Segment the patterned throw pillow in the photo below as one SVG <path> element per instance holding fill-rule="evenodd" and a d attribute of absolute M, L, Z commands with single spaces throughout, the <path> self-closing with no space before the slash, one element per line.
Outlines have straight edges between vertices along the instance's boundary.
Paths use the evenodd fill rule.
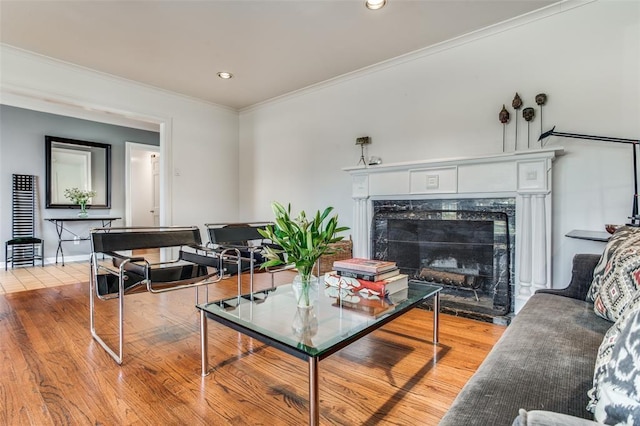
<path fill-rule="evenodd" d="M 595 408 L 595 420 L 608 425 L 635 425 L 640 417 L 640 310 L 636 310 L 623 329 L 613 350 L 612 355 L 599 387 L 599 399 Z"/>
<path fill-rule="evenodd" d="M 616 342 L 621 331 L 616 323 L 612 325 L 605 335 L 599 348 L 595 364 L 593 383 L 593 387 L 589 390 L 587 394 L 590 400 L 586 408 L 589 411 L 593 413 L 599 398 L 599 385 L 602 378 L 606 371 L 606 367 L 611 359 L 611 355 Z"/>
<path fill-rule="evenodd" d="M 611 261 L 617 250 L 630 245 L 636 245 L 640 244 L 640 228 L 628 226 L 620 226 L 615 232 L 609 240 L 599 261 L 594 269 L 593 280 L 586 297 L 586 301 L 594 302 L 600 289 L 606 268 Z"/>
<path fill-rule="evenodd" d="M 606 333 L 599 348 L 595 364 L 594 372 L 593 387 L 587 392 L 590 400 L 587 406 L 588 411 L 594 412 L 595 408 L 600 396 L 599 392 L 599 388 L 604 376 L 606 376 L 609 363 L 611 361 L 613 352 L 621 334 L 630 320 L 636 316 L 640 310 L 640 289 L 633 296 L 626 309 L 619 319 L 612 326 Z"/>
<path fill-rule="evenodd" d="M 638 244 L 630 245 L 626 243 L 618 248 L 607 265 L 604 272 L 599 290 L 594 301 L 594 310 L 596 314 L 611 321 L 617 321 L 635 293 L 640 286 L 640 241 Z"/>
<path fill-rule="evenodd" d="M 618 249 L 631 245 L 636 245 L 640 244 L 640 228 L 632 226 L 624 226 L 618 227 L 609 240 L 593 272 L 593 280 L 586 295 L 589 302 L 594 302 L 602 284 L 602 281 L 606 267 L 611 261 L 614 255 Z"/>

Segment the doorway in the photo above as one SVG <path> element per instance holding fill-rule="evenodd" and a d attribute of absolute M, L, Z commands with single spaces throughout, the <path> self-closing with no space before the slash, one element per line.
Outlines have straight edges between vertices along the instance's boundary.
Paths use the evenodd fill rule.
<path fill-rule="evenodd" d="M 124 109 L 120 107 L 114 107 L 105 102 L 85 99 L 77 94 L 68 96 L 40 89 L 36 91 L 19 83 L 9 89 L 5 87 L 0 87 L 0 96 L 6 105 L 80 119 L 157 132 L 159 133 L 159 149 L 161 154 L 160 169 L 160 225 L 169 225 L 173 222 L 171 205 L 172 201 L 172 181 L 169 171 L 172 167 L 172 116 Z M 125 175 L 125 203 L 122 210 L 110 213 L 123 216 L 125 220 L 124 226 L 130 223 L 131 217 L 128 209 L 130 193 L 128 185 L 128 179 Z M 129 171 L 128 162 L 124 166 L 126 176 Z M 0 219 L 5 219 L 2 209 L 0 209 Z"/>
<path fill-rule="evenodd" d="M 160 147 L 132 142 L 125 142 L 125 149 L 125 205 L 125 220 L 126 226 L 139 226 L 148 227 L 160 225 Z"/>

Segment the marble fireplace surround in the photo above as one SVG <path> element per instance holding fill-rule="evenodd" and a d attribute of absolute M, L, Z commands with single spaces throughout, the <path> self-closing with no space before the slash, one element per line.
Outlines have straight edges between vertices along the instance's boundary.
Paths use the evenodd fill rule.
<path fill-rule="evenodd" d="M 354 257 L 371 258 L 371 233 L 374 200 L 412 200 L 514 197 L 516 202 L 516 227 L 514 309 L 516 314 L 536 289 L 551 287 L 551 239 L 552 167 L 553 160 L 564 152 L 563 148 L 555 147 L 531 150 L 476 157 L 417 161 L 371 166 L 363 166 L 344 168 L 352 177 L 353 218 L 352 234 Z"/>
<path fill-rule="evenodd" d="M 513 268 L 516 244 L 515 231 L 515 197 L 498 198 L 478 198 L 419 200 L 373 200 L 372 254 L 375 259 L 396 260 L 402 272 L 417 280 L 440 282 L 445 286 L 440 294 L 440 308 L 441 312 L 507 325 L 514 308 L 514 272 Z"/>

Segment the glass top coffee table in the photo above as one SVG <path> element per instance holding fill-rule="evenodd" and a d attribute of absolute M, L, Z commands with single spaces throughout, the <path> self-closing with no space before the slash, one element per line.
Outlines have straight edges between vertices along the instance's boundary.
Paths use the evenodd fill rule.
<path fill-rule="evenodd" d="M 291 285 L 282 285 L 275 288 L 195 306 L 200 310 L 201 334 L 202 376 L 209 374 L 207 318 L 213 320 L 303 360 L 308 361 L 309 369 L 309 423 L 316 426 L 319 422 L 318 362 L 407 312 L 429 298 L 433 298 L 433 343 L 438 344 L 439 298 L 441 287 L 411 280 L 408 289 L 390 295 L 385 302 L 376 301 L 385 308 L 379 310 L 375 302 L 364 305 L 373 305 L 375 309 L 366 308 L 367 312 L 352 303 L 342 302 L 336 297 L 330 297 L 321 280 L 313 306 L 309 308 L 298 308 Z M 373 310 L 383 312 L 374 314 L 369 312 Z"/>

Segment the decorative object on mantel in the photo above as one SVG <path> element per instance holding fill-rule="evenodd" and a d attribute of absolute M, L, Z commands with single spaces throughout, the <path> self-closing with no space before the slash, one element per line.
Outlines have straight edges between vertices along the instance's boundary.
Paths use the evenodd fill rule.
<path fill-rule="evenodd" d="M 344 237 L 336 235 L 349 229 L 349 227 L 338 227 L 338 216 L 334 215 L 329 218 L 329 214 L 333 211 L 333 207 L 327 207 L 321 214 L 320 210 L 309 220 L 303 210 L 294 219 L 291 215 L 291 204 L 286 208 L 277 202 L 273 202 L 272 207 L 275 216 L 274 225 L 267 225 L 265 229 L 258 229 L 259 233 L 264 237 L 271 240 L 274 244 L 279 245 L 282 249 L 276 249 L 266 246 L 264 255 L 268 260 L 261 265 L 263 268 L 285 264 L 280 257 L 280 253 L 286 253 L 286 263 L 294 264 L 298 271 L 292 285 L 298 306 L 302 308 L 310 308 L 313 303 L 313 294 L 317 295 L 318 278 L 312 275 L 313 269 L 320 257 L 324 254 L 331 254 L 331 244 L 341 241 Z"/>
<path fill-rule="evenodd" d="M 64 193 L 65 197 L 76 204 L 80 205 L 80 212 L 78 213 L 78 217 L 84 218 L 88 217 L 88 213 L 86 209 L 86 205 L 89 199 L 97 195 L 96 191 L 90 190 L 81 190 L 77 187 L 65 189 Z"/>
<path fill-rule="evenodd" d="M 375 156 L 371 156 L 369 159 L 368 164 L 371 165 L 379 165 L 382 163 L 382 159 L 379 157 Z"/>
<path fill-rule="evenodd" d="M 530 148 L 530 122 L 534 120 L 535 114 L 534 108 L 530 107 L 528 107 L 523 109 L 523 118 L 526 120 L 527 124 L 527 148 Z"/>
<path fill-rule="evenodd" d="M 364 137 L 360 137 L 356 139 L 356 145 L 359 145 L 361 148 L 361 156 L 358 165 L 359 165 L 361 161 L 366 168 L 367 164 L 367 163 L 365 159 L 364 152 L 364 146 L 370 144 L 371 144 L 371 138 L 367 136 Z"/>
<path fill-rule="evenodd" d="M 630 217 L 631 221 L 627 225 L 638 227 L 640 226 L 640 218 L 638 210 L 638 183 L 637 160 L 637 146 L 640 145 L 640 139 L 631 139 L 612 137 L 560 132 L 555 131 L 555 125 L 552 129 L 540 135 L 539 140 L 540 142 L 550 136 L 556 136 L 580 139 L 629 144 L 632 145 L 633 157 L 632 155 L 633 167 L 634 195 L 633 194 L 632 212 Z M 542 146 L 546 145 L 546 142 L 542 144 Z"/>
<path fill-rule="evenodd" d="M 609 234 L 613 234 L 616 230 L 617 228 L 621 226 L 622 225 L 609 224 L 605 224 L 605 229 Z"/>
<path fill-rule="evenodd" d="M 516 93 L 514 98 L 512 101 L 512 107 L 516 110 L 515 121 L 515 145 L 514 150 L 517 150 L 518 146 L 518 117 L 517 112 L 522 106 L 522 100 L 517 92 Z"/>
<path fill-rule="evenodd" d="M 499 114 L 499 119 L 500 121 L 503 125 L 503 151 L 504 153 L 506 149 L 505 144 L 505 139 L 506 125 L 509 121 L 510 117 L 510 113 L 509 112 L 506 108 L 504 104 L 503 103 L 503 107 Z"/>
<path fill-rule="evenodd" d="M 545 93 L 541 93 L 535 96 L 535 101 L 538 106 L 540 106 L 540 134 L 544 133 L 543 132 L 543 107 L 546 103 L 547 99 L 547 95 Z M 540 147 L 542 148 L 542 144 Z"/>

